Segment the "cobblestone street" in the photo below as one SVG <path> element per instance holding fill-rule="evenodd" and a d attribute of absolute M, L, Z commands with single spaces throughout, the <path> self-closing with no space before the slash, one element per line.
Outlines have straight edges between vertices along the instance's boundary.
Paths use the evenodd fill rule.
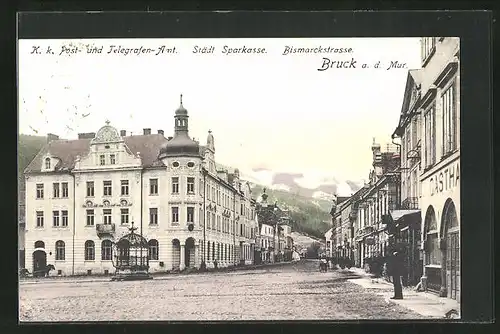
<path fill-rule="evenodd" d="M 319 273 L 317 261 L 307 261 L 296 264 L 262 269 L 236 271 L 227 273 L 207 273 L 201 274 L 160 276 L 148 281 L 114 282 L 102 278 L 93 280 L 71 278 L 34 281 L 21 281 L 20 286 L 20 321 L 124 321 L 157 320 L 166 321 L 189 320 L 307 320 L 311 319 L 334 320 L 361 319 L 419 319 L 423 317 L 370 292 L 362 287 L 347 281 L 358 277 L 352 272 L 339 270 Z"/>

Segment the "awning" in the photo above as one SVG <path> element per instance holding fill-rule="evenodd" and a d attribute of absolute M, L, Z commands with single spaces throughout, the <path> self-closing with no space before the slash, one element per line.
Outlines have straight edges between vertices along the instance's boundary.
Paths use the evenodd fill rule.
<path fill-rule="evenodd" d="M 392 218 L 395 223 L 401 219 L 402 218 L 406 216 L 417 214 L 420 214 L 421 211 L 419 210 L 395 210 L 390 212 Z"/>

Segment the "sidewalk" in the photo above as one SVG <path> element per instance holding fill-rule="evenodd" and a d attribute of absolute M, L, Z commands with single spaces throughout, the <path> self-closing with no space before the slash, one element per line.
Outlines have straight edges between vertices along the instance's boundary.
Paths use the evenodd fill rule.
<path fill-rule="evenodd" d="M 375 294 L 382 296 L 387 303 L 395 303 L 407 308 L 426 317 L 433 318 L 445 318 L 446 313 L 453 309 L 457 311 L 458 315 L 453 316 L 456 318 L 460 318 L 460 304 L 455 300 L 448 298 L 443 298 L 431 293 L 425 292 L 419 292 L 415 291 L 415 288 L 405 287 L 403 289 L 403 295 L 404 299 L 400 300 L 389 299 L 393 296 L 393 285 L 382 278 L 374 278 L 362 269 L 358 268 L 351 268 L 350 271 L 362 277 L 360 278 L 347 280 L 350 282 L 361 286 L 364 288 L 373 290 Z"/>
<path fill-rule="evenodd" d="M 292 264 L 292 262 L 276 262 L 274 263 L 268 263 L 256 265 L 247 265 L 231 267 L 223 267 L 216 269 L 210 269 L 206 271 L 178 272 L 159 272 L 151 273 L 155 280 L 167 280 L 177 276 L 196 275 L 206 275 L 221 274 L 244 270 L 252 270 L 275 267 Z M 53 276 L 45 278 L 27 278 L 19 279 L 19 285 L 29 284 L 50 283 L 79 283 L 102 282 L 111 282 L 112 275 L 108 276 Z"/>

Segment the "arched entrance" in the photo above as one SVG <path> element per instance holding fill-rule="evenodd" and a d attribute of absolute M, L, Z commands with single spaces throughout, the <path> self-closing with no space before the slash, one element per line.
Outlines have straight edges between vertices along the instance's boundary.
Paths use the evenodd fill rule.
<path fill-rule="evenodd" d="M 440 245 L 435 211 L 433 207 L 429 206 L 426 212 L 424 223 L 424 246 L 425 258 L 424 275 L 426 278 L 426 288 L 435 292 L 439 292 L 441 287 L 441 264 Z"/>
<path fill-rule="evenodd" d="M 44 270 L 47 266 L 47 255 L 45 251 L 45 250 L 38 249 L 33 252 L 33 273 L 37 271 Z"/>
<path fill-rule="evenodd" d="M 185 248 L 185 262 L 186 268 L 194 268 L 195 266 L 195 242 L 193 238 L 190 237 L 186 239 Z"/>
<path fill-rule="evenodd" d="M 446 293 L 446 297 L 451 298 L 456 300 L 460 300 L 460 246 L 459 223 L 454 203 L 451 199 L 448 199 L 445 204 L 443 215 L 442 225 L 444 229 L 443 234 L 443 239 L 445 243 L 445 247 L 443 253 L 443 265 L 445 272 L 443 282 L 443 286 Z"/>
<path fill-rule="evenodd" d="M 173 239 L 172 244 L 172 269 L 175 270 L 179 270 L 180 268 L 180 243 L 178 239 Z"/>

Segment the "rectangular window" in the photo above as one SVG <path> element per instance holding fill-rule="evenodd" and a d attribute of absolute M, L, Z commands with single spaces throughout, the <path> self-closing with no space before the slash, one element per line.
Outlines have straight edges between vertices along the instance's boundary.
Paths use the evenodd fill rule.
<path fill-rule="evenodd" d="M 39 199 L 43 199 L 44 197 L 44 185 L 42 184 L 37 184 L 36 187 L 36 198 Z"/>
<path fill-rule="evenodd" d="M 194 194 L 195 190 L 195 181 L 194 177 L 188 177 L 187 180 L 187 193 L 190 194 Z"/>
<path fill-rule="evenodd" d="M 187 222 L 190 223 L 194 223 L 194 207 L 187 207 Z"/>
<path fill-rule="evenodd" d="M 61 210 L 62 220 L 62 227 L 67 227 L 68 225 L 68 212 L 67 210 L 63 210 L 62 212 Z"/>
<path fill-rule="evenodd" d="M 108 225 L 112 224 L 112 210 L 110 209 L 103 209 L 103 223 L 106 225 Z"/>
<path fill-rule="evenodd" d="M 172 194 L 178 194 L 179 192 L 179 177 L 172 177 Z"/>
<path fill-rule="evenodd" d="M 87 195 L 85 196 L 90 197 L 94 197 L 94 183 L 93 181 L 90 181 L 86 182 Z"/>
<path fill-rule="evenodd" d="M 216 218 L 215 213 L 212 213 L 212 230 L 216 230 Z"/>
<path fill-rule="evenodd" d="M 105 165 L 105 155 L 100 155 L 100 163 L 101 167 L 103 165 Z"/>
<path fill-rule="evenodd" d="M 36 211 L 36 227 L 43 227 L 44 225 L 44 215 L 43 211 Z"/>
<path fill-rule="evenodd" d="M 178 224 L 179 222 L 179 207 L 173 207 L 171 208 L 172 214 L 172 223 Z"/>
<path fill-rule="evenodd" d="M 158 179 L 150 179 L 150 195 L 158 195 Z"/>
<path fill-rule="evenodd" d="M 129 194 L 129 181 L 127 180 L 121 180 L 121 196 L 128 196 Z"/>
<path fill-rule="evenodd" d="M 120 210 L 121 212 L 121 224 L 129 224 L 129 209 L 127 208 L 125 208 Z"/>
<path fill-rule="evenodd" d="M 111 154 L 110 157 L 110 164 L 112 165 L 116 164 L 116 158 L 115 154 Z"/>
<path fill-rule="evenodd" d="M 59 198 L 60 196 L 60 184 L 58 183 L 53 183 L 53 198 Z"/>
<path fill-rule="evenodd" d="M 240 205 L 240 215 L 243 215 L 244 211 L 244 207 L 242 202 Z"/>
<path fill-rule="evenodd" d="M 103 181 L 103 192 L 104 196 L 112 196 L 112 181 Z"/>
<path fill-rule="evenodd" d="M 62 198 L 67 198 L 69 197 L 69 193 L 68 182 L 63 182 L 62 184 L 61 182 L 62 190 Z"/>
<path fill-rule="evenodd" d="M 217 217 L 217 231 L 220 232 L 221 230 L 221 220 L 220 218 L 222 217 L 218 216 Z"/>
<path fill-rule="evenodd" d="M 428 167 L 434 164 L 436 159 L 436 128 L 435 119 L 436 109 L 434 104 L 425 114 L 425 139 L 426 143 L 425 148 L 425 152 L 426 166 Z"/>
<path fill-rule="evenodd" d="M 207 219 L 206 223 L 206 227 L 209 229 L 211 229 L 211 214 L 207 212 L 207 216 L 206 219 Z"/>
<path fill-rule="evenodd" d="M 457 107 L 455 82 L 453 82 L 449 88 L 444 92 L 441 98 L 442 105 L 443 111 L 443 147 L 442 156 L 446 155 L 452 152 L 457 149 L 457 128 L 457 113 L 456 111 Z"/>
<path fill-rule="evenodd" d="M 87 209 L 86 212 L 86 225 L 89 226 L 94 226 L 95 220 L 94 210 L 92 209 Z"/>
<path fill-rule="evenodd" d="M 60 223 L 60 220 L 59 211 L 53 211 L 53 226 L 55 227 L 59 227 Z"/>
<path fill-rule="evenodd" d="M 415 149 L 417 145 L 418 141 L 418 119 L 415 117 L 412 121 L 412 130 L 411 128 L 412 137 L 411 142 L 412 140 L 412 149 Z"/>
<path fill-rule="evenodd" d="M 150 220 L 149 223 L 151 225 L 158 225 L 158 209 L 156 208 L 150 208 L 149 211 Z"/>
<path fill-rule="evenodd" d="M 426 37 L 422 38 L 422 60 L 424 61 L 430 56 L 433 51 L 435 47 L 435 44 L 436 42 L 434 37 Z"/>

